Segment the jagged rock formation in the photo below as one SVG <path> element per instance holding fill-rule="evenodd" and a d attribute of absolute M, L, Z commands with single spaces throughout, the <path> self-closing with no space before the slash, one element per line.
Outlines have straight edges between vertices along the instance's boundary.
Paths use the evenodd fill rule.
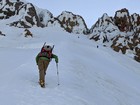
<path fill-rule="evenodd" d="M 14 18 L 17 19 L 10 23 L 11 26 L 13 26 L 21 28 L 31 28 L 32 26 L 45 27 L 50 19 L 53 18 L 52 12 L 51 14 L 48 10 L 46 10 L 40 9 L 36 7 L 31 3 L 25 2 L 27 1 L 19 0 L 11 0 L 13 1 L 7 0 L 1 0 L 0 5 L 0 15 L 1 13 L 0 19 L 8 19 L 12 17 L 16 17 Z"/>
<path fill-rule="evenodd" d="M 116 36 L 113 40 L 113 44 L 111 46 L 115 51 L 119 51 L 121 50 L 123 54 L 127 54 L 127 52 L 131 52 L 134 56 L 134 59 L 139 62 L 140 62 L 140 27 L 139 29 L 140 25 L 139 26 L 140 20 L 138 19 L 140 19 L 138 14 L 134 14 L 130 16 L 128 10 L 126 9 L 122 9 L 118 11 L 117 11 L 115 15 L 115 22 L 118 27 L 119 28 L 121 32 L 125 32 L 125 36 L 121 34 L 122 35 Z"/>
<path fill-rule="evenodd" d="M 113 49 L 114 50 L 118 52 L 120 52 L 120 51 L 124 54 L 133 54 L 135 61 L 136 59 L 139 63 L 140 61 L 140 36 L 136 35 L 128 36 L 124 36 L 121 35 L 117 36 L 113 38 L 113 42 L 111 46 Z"/>
<path fill-rule="evenodd" d="M 0 19 L 6 19 L 10 18 L 10 17 L 15 15 L 16 13 L 16 11 L 14 11 L 19 9 L 19 8 L 23 3 L 24 2 L 19 2 L 19 0 L 18 0 L 11 2 L 8 0 L 1 0 L 0 3 L 0 15 L 1 13 Z"/>
<path fill-rule="evenodd" d="M 105 13 L 106 14 L 102 14 L 104 15 L 100 18 L 98 20 L 95 24 L 95 26 L 94 24 L 90 30 L 89 38 L 95 40 L 95 41 L 99 41 L 101 43 L 109 42 L 111 39 L 112 38 L 117 35 L 118 35 L 119 30 L 117 26 L 115 26 L 115 24 L 112 18 L 110 17 Z"/>
<path fill-rule="evenodd" d="M 118 27 L 121 32 L 130 32 L 132 30 L 132 26 L 130 18 L 129 11 L 125 8 L 117 11 L 116 12 L 114 18 L 115 25 Z"/>
<path fill-rule="evenodd" d="M 112 17 L 110 17 L 106 14 L 105 14 L 100 18 L 98 20 L 95 25 L 94 24 L 90 30 L 89 38 L 104 44 L 104 45 L 109 46 L 114 50 L 118 52 L 122 52 L 124 54 L 133 54 L 134 59 L 139 62 L 140 62 L 140 17 L 139 15 L 135 13 L 130 16 L 129 11 L 126 8 L 116 11 L 114 18 Z"/>
<path fill-rule="evenodd" d="M 65 29 L 67 31 L 71 33 L 81 34 L 85 33 L 83 34 L 87 34 L 88 29 L 83 18 L 81 16 L 73 14 L 72 12 L 65 11 L 61 13 L 62 14 L 57 17 L 60 23 Z"/>
<path fill-rule="evenodd" d="M 25 2 L 27 1 L 19 0 L 11 0 L 13 1 L 7 0 L 1 0 L 0 5 L 0 12 L 2 15 L 1 14 L 0 19 L 8 19 L 12 17 L 16 17 L 14 18 L 17 19 L 8 24 L 10 24 L 10 26 L 13 26 L 21 28 L 30 28 L 34 26 L 41 27 L 58 27 L 62 28 L 68 32 L 72 33 L 81 34 L 86 34 L 88 29 L 83 18 L 81 16 L 73 14 L 74 13 L 68 12 L 62 12 L 62 14 L 57 17 L 53 17 L 53 14 L 47 10 L 41 9 L 35 6 L 31 3 Z"/>
<path fill-rule="evenodd" d="M 12 23 L 11 22 L 11 26 L 15 26 L 25 28 L 29 28 L 35 25 L 39 27 L 39 26 L 43 26 L 42 25 L 40 22 L 34 7 L 31 3 L 27 3 L 29 4 L 24 5 L 17 11 L 16 15 L 22 15 L 22 16 L 19 20 Z M 24 15 L 23 13 L 24 10 Z"/>
<path fill-rule="evenodd" d="M 133 54 L 134 59 L 139 62 L 140 62 L 140 15 L 135 13 L 131 15 L 130 15 L 128 10 L 126 8 L 119 10 L 115 12 L 115 16 L 113 17 L 108 16 L 107 13 L 103 14 L 104 15 L 100 18 L 98 20 L 89 30 L 83 18 L 80 16 L 67 11 L 62 12 L 58 17 L 54 17 L 52 13 L 50 11 L 38 8 L 31 3 L 27 2 L 23 0 L 1 0 L 0 3 L 0 20 L 8 20 L 8 23 L 5 23 L 8 25 L 21 28 L 30 28 L 34 26 L 41 27 L 56 27 L 61 28 L 66 31 L 70 33 L 83 34 L 87 34 L 89 37 L 89 39 L 94 40 L 105 46 L 109 46 L 110 47 L 114 50 L 118 52 L 122 52 L 124 54 Z M 31 36 L 32 38 L 32 34 L 28 34 L 31 33 L 27 31 L 27 33 L 24 37 Z M 4 36 L 6 35 L 4 34 L 0 34 Z"/>
<path fill-rule="evenodd" d="M 135 13 L 131 15 L 130 20 L 131 18 L 132 28 L 135 33 L 138 33 L 136 32 L 140 30 L 140 15 Z"/>
<path fill-rule="evenodd" d="M 9 24 L 12 26 L 14 26 L 22 28 L 29 28 L 35 25 L 38 26 L 42 26 L 42 24 L 40 22 L 38 17 L 34 6 L 33 5 L 33 4 L 25 2 L 26 1 L 20 0 L 12 0 L 14 1 L 6 0 L 2 0 L 0 3 L 0 13 L 4 15 L 2 15 L 1 14 L 0 19 L 8 19 L 14 16 L 17 20 L 15 20 L 11 23 Z"/>

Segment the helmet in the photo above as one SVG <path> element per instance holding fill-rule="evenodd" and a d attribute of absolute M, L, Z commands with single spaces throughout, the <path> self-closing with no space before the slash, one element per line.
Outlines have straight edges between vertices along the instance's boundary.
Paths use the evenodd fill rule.
<path fill-rule="evenodd" d="M 44 50 L 49 51 L 51 51 L 52 48 L 50 47 L 52 46 L 46 45 L 44 46 Z"/>

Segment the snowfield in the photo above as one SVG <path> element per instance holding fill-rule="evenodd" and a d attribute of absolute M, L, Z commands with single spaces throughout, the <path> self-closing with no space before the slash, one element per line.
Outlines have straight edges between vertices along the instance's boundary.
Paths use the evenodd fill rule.
<path fill-rule="evenodd" d="M 60 29 L 54 28 L 40 28 L 34 27 L 29 29 L 33 34 L 33 38 L 29 37 L 27 38 L 23 36 L 24 29 L 5 26 L 0 26 L 0 30 L 7 35 L 5 36 L 0 36 L 0 84 L 0 105 L 139 105 L 140 101 L 140 64 L 129 57 L 115 52 L 111 49 L 103 46 L 93 41 L 89 40 L 87 36 L 81 35 L 70 34 Z M 56 46 L 53 51 L 59 58 L 59 79 L 60 84 L 58 87 L 57 83 L 58 77 L 57 72 L 56 65 L 54 60 L 52 60 L 48 68 L 46 76 L 46 88 L 41 88 L 38 84 L 38 69 L 35 60 L 35 58 L 45 41 L 49 44 Z M 99 46 L 97 49 L 97 45 Z"/>

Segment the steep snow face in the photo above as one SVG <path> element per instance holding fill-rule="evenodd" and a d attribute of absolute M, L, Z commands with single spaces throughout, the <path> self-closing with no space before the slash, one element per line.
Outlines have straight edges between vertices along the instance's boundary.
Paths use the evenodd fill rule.
<path fill-rule="evenodd" d="M 82 34 L 86 34 L 88 30 L 84 20 L 81 16 L 73 14 L 73 13 L 66 11 L 65 11 L 61 13 L 62 14 L 57 17 L 61 24 L 67 31 L 71 33 Z"/>
<path fill-rule="evenodd" d="M 111 46 L 112 49 L 118 52 L 120 52 L 129 56 L 130 56 L 137 61 L 140 62 L 140 42 L 140 18 L 138 14 L 134 14 L 130 16 L 128 10 L 124 8 L 125 9 L 123 9 L 116 11 L 114 18 L 110 17 L 106 14 L 105 14 L 100 18 L 98 20 L 92 27 L 90 30 L 89 38 L 94 40 L 101 44 L 103 44 L 105 46 Z"/>
<path fill-rule="evenodd" d="M 118 35 L 120 31 L 119 30 L 117 26 L 115 26 L 115 24 L 111 17 L 110 17 L 106 14 L 105 14 L 99 19 L 98 20 L 95 24 L 95 26 L 94 24 L 90 30 L 90 33 L 89 38 L 91 39 L 95 39 L 93 40 L 100 42 L 98 43 L 102 43 L 109 42 L 113 37 Z"/>
<path fill-rule="evenodd" d="M 7 36 L 0 36 L 0 61 L 1 59 L 0 68 L 0 104 L 3 105 L 139 105 L 140 101 L 140 83 L 139 85 L 140 77 L 140 65 L 136 62 L 130 58 L 125 55 L 120 54 L 113 51 L 109 48 L 104 47 L 95 42 L 91 41 L 84 35 L 79 35 L 79 37 L 75 34 L 70 34 L 59 29 L 54 27 L 48 28 L 41 28 L 35 27 L 29 28 L 33 35 L 33 37 L 26 38 L 21 34 L 24 32 L 24 28 L 10 27 L 4 24 L 0 27 L 0 28 Z M 58 67 L 59 73 L 59 78 L 60 84 L 58 87 L 57 82 L 58 79 L 56 65 L 54 60 L 51 61 L 46 74 L 46 88 L 41 89 L 38 83 L 38 68 L 35 61 L 35 58 L 38 53 L 44 42 L 48 42 L 46 43 L 49 44 L 55 45 L 53 52 L 54 54 L 58 55 L 59 59 Z M 99 46 L 97 49 L 97 45 Z"/>
<path fill-rule="evenodd" d="M 43 24 L 44 27 L 48 26 L 48 22 L 52 19 L 54 18 L 52 13 L 49 11 L 48 10 L 39 8 L 35 6 L 35 7 L 37 14 L 37 15 L 39 18 L 40 23 Z"/>
<path fill-rule="evenodd" d="M 60 21 L 56 18 L 52 18 L 52 19 L 48 21 L 48 25 L 46 26 L 51 27 L 63 28 L 61 29 L 65 30 L 63 26 L 61 25 Z"/>

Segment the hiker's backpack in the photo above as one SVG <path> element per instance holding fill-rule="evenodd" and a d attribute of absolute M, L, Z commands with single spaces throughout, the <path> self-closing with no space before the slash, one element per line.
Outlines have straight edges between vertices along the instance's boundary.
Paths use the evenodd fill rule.
<path fill-rule="evenodd" d="M 52 50 L 54 49 L 50 46 L 48 45 L 46 45 L 41 48 L 41 52 L 39 54 L 40 57 L 48 57 L 46 58 L 51 59 L 52 55 Z"/>

